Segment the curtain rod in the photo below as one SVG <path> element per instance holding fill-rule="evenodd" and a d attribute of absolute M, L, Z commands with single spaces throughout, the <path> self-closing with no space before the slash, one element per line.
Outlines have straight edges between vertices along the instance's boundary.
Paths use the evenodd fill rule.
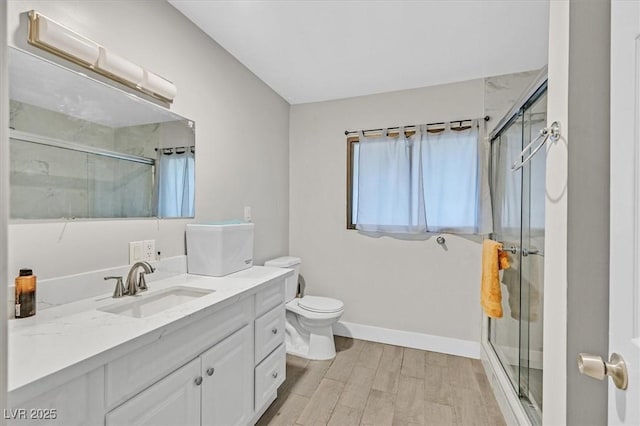
<path fill-rule="evenodd" d="M 193 153 L 195 153 L 195 146 L 184 146 L 180 147 L 176 147 L 158 148 L 153 148 L 156 152 L 160 151 L 164 154 L 166 155 L 170 155 L 174 153 L 180 154 L 184 153 L 188 150 Z"/>
<path fill-rule="evenodd" d="M 378 132 L 384 130 L 382 127 L 378 129 L 374 129 L 360 130 L 364 133 L 369 132 Z M 472 121 L 475 119 L 468 119 L 464 120 L 453 120 L 449 123 L 460 123 L 461 126 L 463 122 Z M 436 125 L 442 125 L 446 122 L 438 122 L 436 123 L 430 123 L 426 124 L 427 126 Z M 353 133 L 357 133 L 360 131 L 353 131 L 345 130 L 345 136 Z M 396 130 L 400 128 L 400 125 L 395 127 L 388 127 L 387 130 Z M 407 126 L 403 126 L 405 129 L 410 128 L 414 128 L 418 125 L 408 125 Z M 488 115 L 484 117 L 484 121 L 488 121 L 491 119 Z"/>

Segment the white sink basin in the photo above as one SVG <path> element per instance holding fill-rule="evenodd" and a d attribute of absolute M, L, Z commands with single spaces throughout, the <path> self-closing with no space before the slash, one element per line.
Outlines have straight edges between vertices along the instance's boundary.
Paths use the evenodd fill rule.
<path fill-rule="evenodd" d="M 161 312 L 167 309 L 186 303 L 213 292 L 215 290 L 210 290 L 187 287 L 173 287 L 168 289 L 149 294 L 142 293 L 129 302 L 118 303 L 99 308 L 100 311 L 132 317 L 141 318 L 153 315 Z"/>

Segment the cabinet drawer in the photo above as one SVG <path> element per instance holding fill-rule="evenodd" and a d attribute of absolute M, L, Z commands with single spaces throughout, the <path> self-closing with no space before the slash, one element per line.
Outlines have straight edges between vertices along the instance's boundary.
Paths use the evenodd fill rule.
<path fill-rule="evenodd" d="M 255 410 L 259 411 L 268 400 L 271 395 L 276 392 L 278 387 L 284 382 L 286 373 L 286 354 L 285 345 L 282 344 L 255 368 Z"/>
<path fill-rule="evenodd" d="M 261 290 L 256 294 L 255 301 L 255 310 L 256 318 L 280 304 L 284 303 L 285 293 L 285 284 L 284 279 L 280 279 Z"/>
<path fill-rule="evenodd" d="M 210 315 L 197 322 L 175 331 L 154 342 L 113 361 L 106 365 L 105 376 L 105 398 L 107 407 L 110 408 L 128 399 L 174 370 L 176 365 L 181 365 L 187 362 L 235 331 L 250 323 L 252 318 L 251 311 L 253 299 L 247 298 Z"/>
<path fill-rule="evenodd" d="M 285 309 L 283 303 L 255 320 L 255 360 L 256 364 L 261 361 L 278 346 L 284 342 L 285 322 Z"/>

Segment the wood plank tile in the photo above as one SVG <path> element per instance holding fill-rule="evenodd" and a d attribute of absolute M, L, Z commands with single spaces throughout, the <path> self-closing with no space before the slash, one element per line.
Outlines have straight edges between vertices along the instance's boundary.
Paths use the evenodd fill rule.
<path fill-rule="evenodd" d="M 471 361 L 473 369 L 475 373 L 480 373 L 484 374 L 485 372 L 484 367 L 481 360 L 477 359 L 472 359 Z"/>
<path fill-rule="evenodd" d="M 399 382 L 398 394 L 397 394 L 393 421 L 393 425 L 399 426 L 408 425 L 425 425 L 424 380 L 412 377 L 401 375 Z"/>
<path fill-rule="evenodd" d="M 372 387 L 373 389 L 394 394 L 397 393 L 399 378 L 402 364 L 403 352 L 403 348 L 389 345 L 384 345 L 380 361 L 374 382 Z"/>
<path fill-rule="evenodd" d="M 362 415 L 363 411 L 362 409 L 357 409 L 338 404 L 335 408 L 329 421 L 328 426 L 356 426 L 360 424 L 360 419 Z"/>
<path fill-rule="evenodd" d="M 384 369 L 388 371 L 400 371 L 402 363 L 403 353 L 403 348 L 401 347 L 389 345 L 384 345 L 378 369 Z"/>
<path fill-rule="evenodd" d="M 454 407 L 447 405 L 429 401 L 425 401 L 425 421 L 427 425 L 452 426 L 457 426 L 456 416 Z"/>
<path fill-rule="evenodd" d="M 490 384 L 486 375 L 484 372 L 480 373 L 476 372 L 476 379 L 479 385 L 480 393 L 484 403 L 488 418 L 489 424 L 497 426 L 501 426 L 506 425 L 505 421 L 494 394 Z"/>
<path fill-rule="evenodd" d="M 289 392 L 304 396 L 310 397 L 313 395 L 331 364 L 331 360 L 326 361 L 310 361 L 302 372 L 291 385 L 288 390 Z"/>
<path fill-rule="evenodd" d="M 430 364 L 426 366 L 425 375 L 425 400 L 438 403 L 450 405 L 452 404 L 452 391 L 450 383 L 447 379 L 448 367 Z"/>
<path fill-rule="evenodd" d="M 361 424 L 367 426 L 372 425 L 379 426 L 392 425 L 395 403 L 395 395 L 393 394 L 376 390 L 372 390 L 369 395 L 369 397 L 362 417 Z"/>
<path fill-rule="evenodd" d="M 366 425 L 480 425 L 501 426 L 505 423 L 481 364 L 478 360 L 340 337 L 336 337 L 337 357 L 332 361 L 311 361 L 291 355 L 287 355 L 287 378 L 279 390 L 277 399 L 259 421 L 258 425 L 329 424 L 338 426 L 359 424 Z"/>
<path fill-rule="evenodd" d="M 400 376 L 400 371 L 391 371 L 379 368 L 376 373 L 372 387 L 372 389 L 393 394 L 397 394 L 399 380 Z"/>
<path fill-rule="evenodd" d="M 305 425 L 326 425 L 332 414 L 345 385 L 341 382 L 325 378 L 320 383 L 310 400 L 298 419 L 296 424 Z"/>
<path fill-rule="evenodd" d="M 357 339 L 350 338 L 338 336 L 335 336 L 336 341 L 336 353 L 351 353 L 355 355 L 361 351 L 365 344 L 365 341 Z"/>
<path fill-rule="evenodd" d="M 339 399 L 339 404 L 348 407 L 363 410 L 366 404 L 375 377 L 376 371 L 374 370 L 356 365 Z"/>
<path fill-rule="evenodd" d="M 470 426 L 493 426 L 489 421 L 484 401 L 480 395 L 479 390 L 466 388 L 454 387 L 453 390 L 453 405 L 455 409 L 457 423 L 461 425 Z"/>
<path fill-rule="evenodd" d="M 404 348 L 402 366 L 401 371 L 401 375 L 423 379 L 424 379 L 425 375 L 426 354 L 425 351 L 409 348 Z"/>
<path fill-rule="evenodd" d="M 278 392 L 279 394 L 283 393 L 287 393 L 291 391 L 292 386 L 298 382 L 300 378 L 305 372 L 309 363 L 309 360 L 305 359 L 295 356 L 287 354 L 286 363 L 286 378 L 284 383 L 279 387 Z"/>
<path fill-rule="evenodd" d="M 446 378 L 452 387 L 458 387 L 476 390 L 479 391 L 479 388 L 475 379 L 475 374 L 472 363 L 470 358 L 455 356 L 449 356 L 448 359 L 447 376 Z"/>
<path fill-rule="evenodd" d="M 277 398 L 274 402 L 260 419 L 256 426 L 263 426 L 270 425 L 274 426 L 285 425 L 293 425 L 296 421 L 310 400 L 310 398 L 294 394 L 279 394 Z"/>
<path fill-rule="evenodd" d="M 450 355 L 445 354 L 436 352 L 426 351 L 426 360 L 427 364 L 436 365 L 446 367 L 448 364 L 448 358 Z"/>
<path fill-rule="evenodd" d="M 287 354 L 286 357 L 286 361 L 287 367 L 292 367 L 296 369 L 302 369 L 306 368 L 309 363 L 309 360 L 304 358 L 289 354 Z"/>
<path fill-rule="evenodd" d="M 337 352 L 338 352 L 349 346 L 353 341 L 355 339 L 351 338 L 342 336 L 336 336 L 338 335 L 334 336 L 334 340 L 336 351 Z"/>
<path fill-rule="evenodd" d="M 376 370 L 378 367 L 383 351 L 384 345 L 380 343 L 366 341 L 360 353 L 357 363 L 357 365 L 364 367 L 369 368 Z"/>
<path fill-rule="evenodd" d="M 364 342 L 360 340 L 356 340 L 349 346 L 343 347 L 340 352 L 337 353 L 330 367 L 326 373 L 325 377 L 335 380 L 341 381 L 346 383 L 348 380 L 364 345 Z"/>

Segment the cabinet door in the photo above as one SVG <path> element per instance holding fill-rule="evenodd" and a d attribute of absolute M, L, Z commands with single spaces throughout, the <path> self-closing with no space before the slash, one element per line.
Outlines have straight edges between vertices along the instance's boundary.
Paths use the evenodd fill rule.
<path fill-rule="evenodd" d="M 202 426 L 214 425 L 218 426 L 245 425 L 251 420 L 253 409 L 253 339 L 251 326 L 246 326 L 213 347 L 202 355 L 202 373 L 204 378 L 202 390 Z"/>
<path fill-rule="evenodd" d="M 178 425 L 185 426 L 199 426 L 201 405 L 200 397 L 201 387 L 201 359 L 197 358 L 174 372 L 107 414 L 106 419 L 106 426 L 127 426 L 131 425 L 142 426 L 174 426 Z"/>

